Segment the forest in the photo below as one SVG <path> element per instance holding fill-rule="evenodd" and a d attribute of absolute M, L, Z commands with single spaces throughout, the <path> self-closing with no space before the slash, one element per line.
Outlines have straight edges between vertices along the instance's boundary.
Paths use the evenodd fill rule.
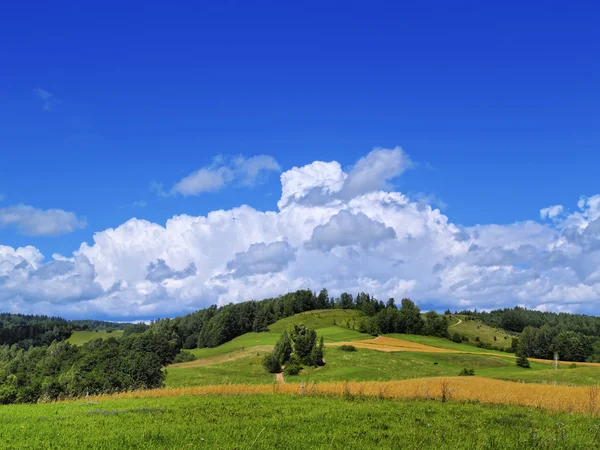
<path fill-rule="evenodd" d="M 519 307 L 494 310 L 489 312 L 463 311 L 458 314 L 466 314 L 468 319 L 479 320 L 488 325 L 506 330 L 520 333 L 519 338 L 512 341 L 517 353 L 524 356 L 545 359 L 552 359 L 556 353 L 560 360 L 578 362 L 600 362 L 600 317 L 590 316 L 579 314 L 557 313 L 537 311 Z"/>
<path fill-rule="evenodd" d="M 161 368 L 173 361 L 178 349 L 176 343 L 161 333 L 149 331 L 141 334 L 135 334 L 121 338 L 97 339 L 80 346 L 64 342 L 55 341 L 47 346 L 31 347 L 24 349 L 16 345 L 0 347 L 0 404 L 15 403 L 30 403 L 104 393 L 111 393 L 137 389 L 145 389 L 161 387 L 166 373 Z"/>

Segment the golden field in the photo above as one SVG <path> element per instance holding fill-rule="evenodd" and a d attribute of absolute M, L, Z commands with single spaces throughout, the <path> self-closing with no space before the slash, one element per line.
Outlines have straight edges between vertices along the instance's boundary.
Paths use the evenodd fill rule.
<path fill-rule="evenodd" d="M 529 406 L 548 410 L 578 413 L 598 414 L 600 410 L 600 386 L 584 387 L 544 384 L 520 383 L 476 377 L 444 377 L 442 378 L 422 378 L 398 381 L 382 382 L 350 382 L 294 384 L 252 385 L 219 385 L 171 389 L 161 389 L 131 392 L 93 397 L 93 400 L 116 398 L 168 397 L 187 395 L 250 395 L 254 394 L 305 395 L 361 396 L 406 399 L 433 399 L 447 401 L 470 401 L 493 404 Z"/>
<path fill-rule="evenodd" d="M 461 353 L 460 351 L 454 350 L 450 350 L 412 342 L 388 337 L 380 336 L 373 339 L 327 344 L 330 346 L 351 345 L 357 348 L 362 348 L 387 352 L 416 352 L 439 353 Z"/>

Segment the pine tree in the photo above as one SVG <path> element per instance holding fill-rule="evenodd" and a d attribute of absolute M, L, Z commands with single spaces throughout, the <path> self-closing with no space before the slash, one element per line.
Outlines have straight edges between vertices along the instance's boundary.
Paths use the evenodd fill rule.
<path fill-rule="evenodd" d="M 527 357 L 524 353 L 519 352 L 516 356 L 516 362 L 517 366 L 525 368 L 530 368 L 530 364 Z"/>

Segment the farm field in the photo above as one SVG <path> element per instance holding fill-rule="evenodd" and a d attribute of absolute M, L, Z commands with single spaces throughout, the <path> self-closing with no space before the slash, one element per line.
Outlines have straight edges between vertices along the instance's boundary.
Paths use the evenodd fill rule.
<path fill-rule="evenodd" d="M 275 448 L 367 448 L 388 449 L 401 447 L 410 449 L 429 448 L 447 449 L 464 448 L 553 448 L 570 449 L 597 448 L 600 444 L 600 419 L 587 414 L 570 414 L 513 406 L 417 400 L 380 399 L 376 397 L 328 396 L 259 394 L 255 395 L 181 395 L 173 397 L 102 399 L 64 403 L 7 406 L 0 408 L 0 448 L 230 448 L 246 449 Z"/>
<path fill-rule="evenodd" d="M 99 330 L 97 331 L 74 331 L 67 341 L 75 345 L 82 345 L 86 343 L 95 339 L 104 339 L 112 337 L 118 338 L 123 335 L 123 330 L 114 330 L 109 333 L 104 330 Z"/>

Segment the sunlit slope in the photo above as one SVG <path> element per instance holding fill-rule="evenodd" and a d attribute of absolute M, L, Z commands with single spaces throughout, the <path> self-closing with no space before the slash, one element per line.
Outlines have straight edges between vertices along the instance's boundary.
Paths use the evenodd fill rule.
<path fill-rule="evenodd" d="M 363 315 L 361 311 L 353 310 L 331 309 L 319 310 L 305 312 L 282 319 L 269 326 L 269 331 L 277 333 L 281 333 L 284 330 L 288 330 L 292 329 L 294 324 L 298 324 L 302 323 L 309 328 L 316 329 L 326 328 L 336 326 L 351 330 L 358 330 L 359 320 Z"/>
<path fill-rule="evenodd" d="M 73 344 L 78 345 L 82 345 L 90 341 L 97 339 L 103 339 L 113 337 L 118 338 L 123 335 L 123 330 L 115 330 L 110 333 L 104 330 L 99 330 L 97 331 L 74 331 L 67 341 Z"/>
<path fill-rule="evenodd" d="M 477 320 L 467 320 L 467 317 L 462 315 L 452 315 L 450 322 L 449 332 L 451 336 L 456 333 L 469 339 L 468 343 L 474 345 L 480 342 L 488 344 L 495 348 L 501 349 L 506 348 L 510 348 L 512 343 L 512 335 L 500 328 L 495 328 L 485 324 Z"/>

